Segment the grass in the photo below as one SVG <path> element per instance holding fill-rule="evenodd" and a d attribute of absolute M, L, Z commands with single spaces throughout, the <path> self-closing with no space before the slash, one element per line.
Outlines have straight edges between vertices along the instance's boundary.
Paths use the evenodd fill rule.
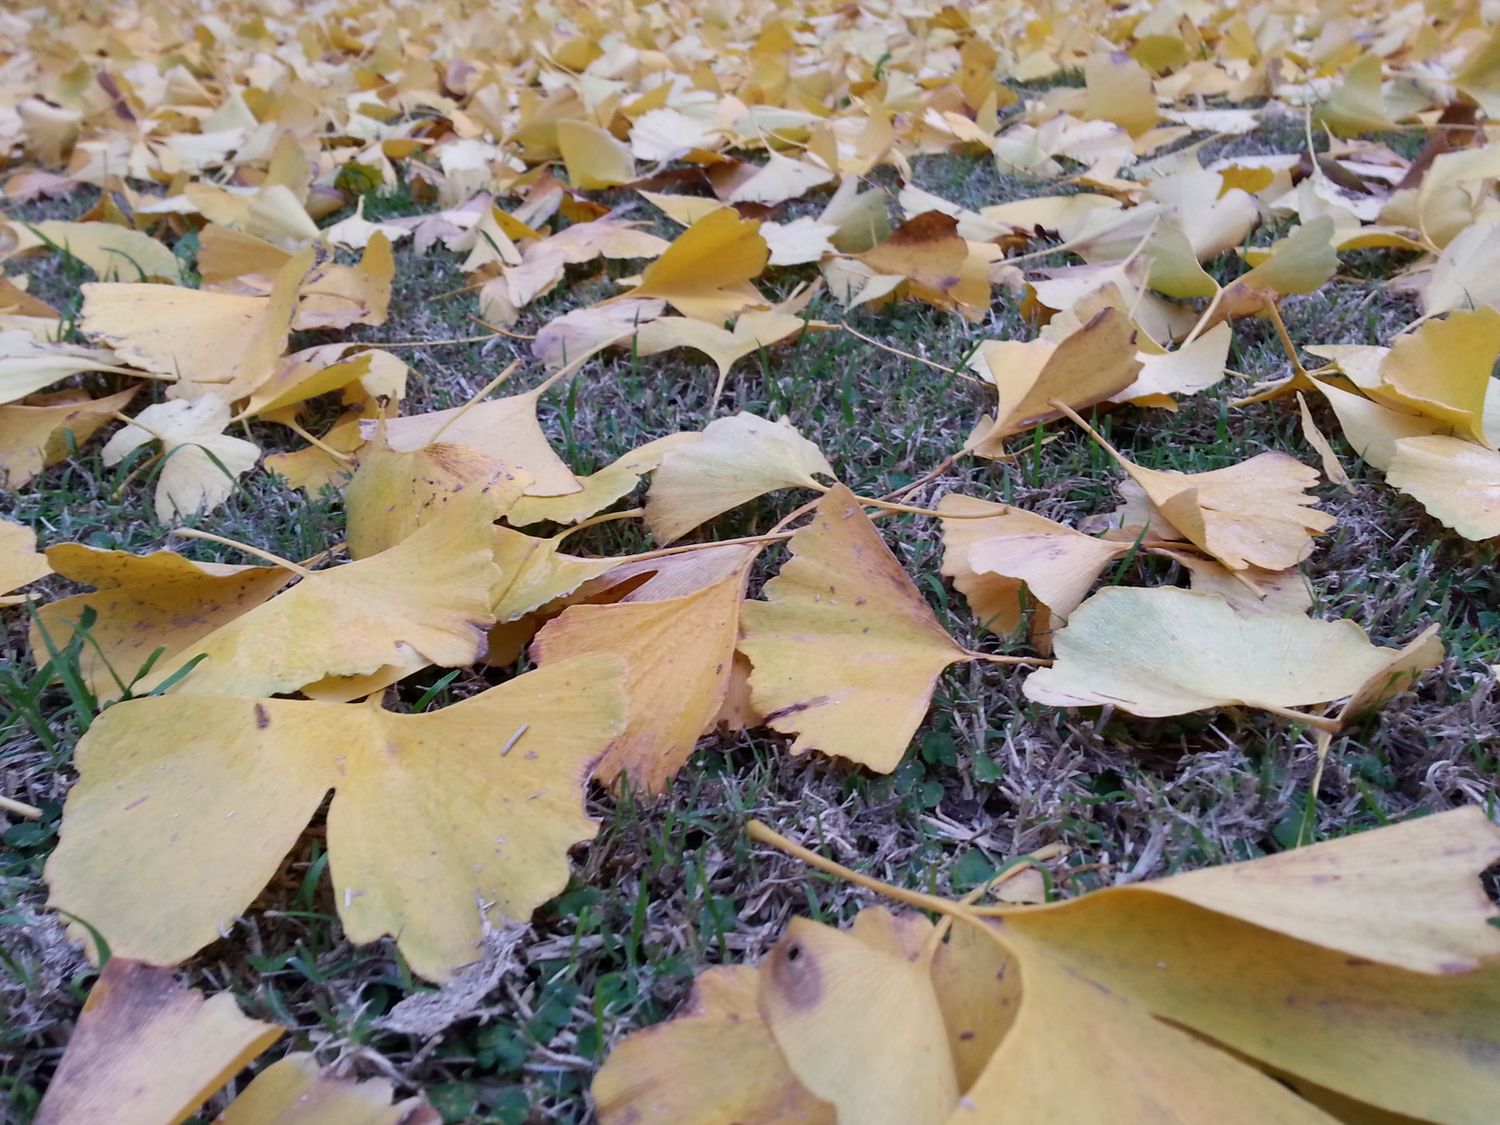
<path fill-rule="evenodd" d="M 1474 733 L 1500 726 L 1500 700 L 1487 665 L 1500 661 L 1500 588 L 1493 547 L 1461 541 L 1347 455 L 1353 486 L 1319 493 L 1339 522 L 1305 566 L 1321 616 L 1353 618 L 1382 643 L 1401 643 L 1435 620 L 1449 649 L 1448 662 L 1380 716 L 1336 741 L 1316 808 L 1306 808 L 1315 750 L 1309 733 L 1249 712 L 1222 711 L 1158 720 L 1044 708 L 1025 700 L 1017 673 L 973 664 L 948 673 L 904 763 L 889 777 L 874 777 L 817 756 L 791 759 L 782 738 L 762 732 L 710 738 L 660 801 L 593 791 L 589 809 L 603 821 L 598 841 L 577 851 L 571 886 L 493 953 L 513 966 L 468 1009 L 422 1036 L 381 1026 L 399 1000 L 421 990 L 388 940 L 357 948 L 345 941 L 332 904 L 321 816 L 262 896 L 226 937 L 183 967 L 190 984 L 234 991 L 248 1013 L 295 1029 L 281 1044 L 426 1093 L 449 1121 L 584 1121 L 590 1074 L 623 1033 L 670 1016 L 700 967 L 762 955 L 791 915 L 846 919 L 869 897 L 749 844 L 742 826 L 754 816 L 882 880 L 962 893 L 1014 858 L 1059 841 L 1073 850 L 1052 872 L 1061 895 L 1291 847 L 1306 823 L 1320 839 L 1464 802 L 1491 805 L 1495 755 Z M 34 667 L 23 612 L 8 611 L 0 654 L 0 791 L 41 806 L 43 818 L 5 827 L 0 866 L 0 1118 L 20 1122 L 32 1116 L 94 975 L 44 905 L 43 871 L 71 779 L 70 754 L 92 711 L 69 685 L 67 638 L 52 671 Z M 739 364 L 716 411 L 789 415 L 858 492 L 877 495 L 911 481 L 961 444 L 990 397 L 975 385 L 840 332 L 812 333 Z M 545 401 L 542 422 L 565 459 L 585 473 L 646 440 L 708 422 L 715 369 L 681 350 L 646 360 L 613 352 Z M 1149 466 L 1199 472 L 1275 448 L 1311 461 L 1293 403 L 1229 408 L 1242 383 L 1232 380 L 1168 412 L 1118 411 L 1097 424 L 1127 455 Z M 8 517 L 36 525 L 44 544 L 71 540 L 139 552 L 171 545 L 151 506 L 151 477 L 101 465 L 97 442 L 1 502 Z M 909 499 L 928 505 L 950 489 L 1002 499 L 1070 523 L 1112 509 L 1119 471 L 1086 436 L 1061 423 L 1022 442 L 1014 462 L 965 462 Z M 259 471 L 222 507 L 192 523 L 294 559 L 311 556 L 343 536 L 338 496 L 303 496 Z M 990 313 L 976 325 L 911 303 L 845 315 L 823 295 L 809 312 L 952 367 L 982 339 L 1032 336 L 1012 297 L 999 290 Z M 363 341 L 445 340 L 475 334 L 472 297 L 433 298 L 466 283 L 454 254 L 400 249 L 389 324 L 347 334 Z M 1380 289 L 1389 255 L 1283 308 L 1298 343 L 1383 342 L 1415 312 Z M 402 349 L 415 371 L 407 411 L 457 405 L 525 350 L 521 340 Z M 961 598 L 938 577 L 942 542 L 930 521 L 900 515 L 882 526 L 944 625 L 968 647 L 985 646 Z M 971 208 L 1053 189 L 996 174 L 988 162 L 945 156 L 915 161 L 916 184 Z M 397 707 L 437 707 L 485 687 L 494 675 L 471 670 L 420 674 L 398 690 Z M 1240 322 L 1230 364 L 1253 381 L 1285 374 L 1287 363 L 1268 324 Z M 517 331 L 613 291 L 609 277 L 578 267 L 565 288 L 527 311 Z M 762 531 L 806 497 L 780 496 L 752 504 L 706 529 L 714 537 Z M 78 269 L 53 256 L 27 262 L 38 296 L 75 307 Z M 635 527 L 609 523 L 569 542 L 578 553 L 624 553 L 646 545 Z M 1225 147 L 1228 154 L 1300 148 L 1301 130 L 1280 124 Z M 1136 557 L 1105 581 L 1178 581 L 1171 564 Z M 253 423 L 249 433 L 270 452 L 300 445 L 285 429 Z M 368 201 L 371 219 L 414 210 L 400 193 Z M 92 201 L 81 195 L 23 216 L 74 217 Z M 202 542 L 185 545 L 195 558 L 241 561 L 229 549 Z M 772 549 L 759 564 L 757 586 L 785 555 Z M 69 590 L 56 578 L 40 587 L 50 597 Z M 1326 433 L 1339 428 L 1314 404 Z"/>

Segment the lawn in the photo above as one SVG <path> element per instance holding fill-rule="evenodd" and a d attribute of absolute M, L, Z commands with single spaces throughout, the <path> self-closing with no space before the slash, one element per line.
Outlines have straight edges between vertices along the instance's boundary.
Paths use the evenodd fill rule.
<path fill-rule="evenodd" d="M 983 886 L 1014 860 L 1060 844 L 1043 868 L 1053 898 L 1251 859 L 1469 804 L 1493 812 L 1500 705 L 1500 591 L 1494 542 L 1458 536 L 1351 450 L 1333 409 L 1312 393 L 1307 406 L 1350 476 L 1346 486 L 1320 481 L 1316 501 L 1337 522 L 1299 566 L 1312 590 L 1312 618 L 1355 621 L 1377 645 L 1402 646 L 1435 623 L 1444 659 L 1375 714 L 1336 732 L 1315 794 L 1319 731 L 1246 706 L 1143 719 L 1116 707 L 1049 707 L 1023 695 L 1024 671 L 981 661 L 949 668 L 901 763 L 885 776 L 824 754 L 789 755 L 792 738 L 762 727 L 707 735 L 659 797 L 627 782 L 586 791 L 598 838 L 573 850 L 569 884 L 522 925 L 497 929 L 461 988 L 409 1025 L 387 1019 L 399 1002 L 435 987 L 415 975 L 391 938 L 355 945 L 346 938 L 329 872 L 327 800 L 254 904 L 178 969 L 190 987 L 233 994 L 245 1014 L 292 1029 L 265 1061 L 294 1049 L 429 1100 L 446 1121 L 590 1120 L 589 1083 L 607 1055 L 628 1033 L 672 1017 L 705 966 L 763 959 L 794 915 L 843 924 L 879 897 L 751 841 L 744 829 L 753 818 L 849 867 L 895 885 L 957 898 Z M 983 497 L 1077 527 L 1114 511 L 1124 473 L 1094 440 L 1055 416 L 1010 439 L 1008 459 L 963 458 L 928 479 L 995 404 L 995 390 L 967 373 L 982 341 L 1034 341 L 1048 318 L 1024 290 L 1000 284 L 972 318 L 905 295 L 890 304 L 846 307 L 825 287 L 799 315 L 829 325 L 753 351 L 734 365 L 716 402 L 714 363 L 687 349 L 642 356 L 627 344 L 603 351 L 540 400 L 539 419 L 550 443 L 576 475 L 591 474 L 646 442 L 741 412 L 791 420 L 859 497 L 882 497 L 906 488 L 903 504 L 932 509 L 949 492 Z M 89 638 L 55 636 L 56 656 L 32 651 L 26 606 L 0 610 L 0 793 L 41 810 L 36 820 L 0 814 L 0 1120 L 26 1122 L 35 1114 L 97 973 L 47 904 L 43 867 L 57 845 L 78 742 L 102 708 L 78 672 Z M 95 438 L 0 498 L 0 516 L 34 528 L 42 548 L 69 542 L 136 553 L 172 548 L 203 562 L 253 563 L 238 547 L 173 535 L 179 525 L 300 561 L 339 546 L 347 533 L 340 488 L 299 489 L 261 464 L 210 510 L 162 521 L 147 451 L 107 465 Z M 604 301 L 643 263 L 619 259 L 568 265 L 565 283 L 521 309 L 502 333 L 486 328 L 462 251 L 399 241 L 385 323 L 290 334 L 287 353 L 337 339 L 389 350 L 411 367 L 401 415 L 462 406 L 515 360 L 506 395 L 542 381 L 530 338 L 559 315 Z M 1091 406 L 1080 411 L 1128 458 L 1151 469 L 1207 473 L 1273 450 L 1319 466 L 1293 396 L 1236 406 L 1252 387 L 1293 373 L 1272 319 L 1236 318 L 1224 380 L 1165 409 Z M 1344 250 L 1337 274 L 1313 292 L 1280 297 L 1279 313 L 1304 365 L 1307 345 L 1389 345 L 1424 312 L 1416 297 L 1388 286 L 1418 255 L 1384 248 Z M 864 175 L 899 224 L 901 187 L 912 184 L 965 211 L 1080 190 L 1076 160 L 1053 175 L 1002 174 L 990 152 L 954 142 L 950 151 L 910 155 L 908 181 L 888 162 Z M 943 628 L 967 650 L 1031 654 L 1025 637 L 993 637 L 942 572 L 942 523 L 924 514 L 888 513 L 877 526 Z M 388 709 L 427 713 L 472 697 L 531 668 L 525 653 L 508 664 L 424 668 L 387 691 Z M 1305 128 L 1303 115 L 1259 98 L 1260 125 L 1196 150 L 1198 161 L 1337 151 L 1347 142 Z M 63 342 L 86 343 L 78 321 L 91 269 L 73 255 L 48 250 L 5 260 L 5 272 L 60 312 Z M 766 534 L 810 498 L 806 490 L 754 498 L 689 534 L 688 543 Z M 1 221 L 22 227 L 92 216 L 110 196 L 81 183 L 3 205 Z M 395 185 L 355 184 L 364 218 L 388 223 L 441 209 L 414 186 L 416 157 L 394 161 Z M 568 537 L 568 553 L 621 557 L 660 547 L 638 520 L 611 520 Z M 1104 571 L 1099 586 L 1186 585 L 1178 562 L 1133 549 Z M 669 241 L 682 231 L 633 189 L 608 186 L 583 195 Z M 143 385 L 127 413 L 168 399 L 169 383 L 95 371 L 65 384 L 94 396 Z M 1268 248 L 1294 224 L 1266 215 L 1241 244 L 1204 265 L 1225 286 L 1248 268 L 1239 249 Z M 288 427 L 253 418 L 232 428 L 270 456 L 306 447 Z M 1035 270 L 1077 263 L 1052 231 L 1009 244 Z M 775 302 L 819 275 L 808 264 L 769 268 L 756 284 Z M 184 265 L 198 267 L 197 218 L 156 229 Z M 1366 131 L 1361 142 L 1410 161 L 1426 133 Z M 754 212 L 781 221 L 820 213 L 826 190 Z M 300 426 L 320 434 L 339 416 L 336 394 L 305 406 Z M 1083 82 L 1074 70 L 1037 82 L 1001 82 L 1030 99 Z M 777 542 L 754 563 L 751 598 L 789 558 Z M 38 605 L 85 588 L 54 575 L 27 588 Z M 325 227 L 356 213 L 349 180 L 340 206 L 318 220 Z M 224 1107 L 233 1089 L 211 1099 L 202 1120 Z M 14 167 L 48 166 L 15 149 Z M 639 506 L 647 484 L 615 508 Z M 138 183 L 144 199 L 170 185 Z"/>

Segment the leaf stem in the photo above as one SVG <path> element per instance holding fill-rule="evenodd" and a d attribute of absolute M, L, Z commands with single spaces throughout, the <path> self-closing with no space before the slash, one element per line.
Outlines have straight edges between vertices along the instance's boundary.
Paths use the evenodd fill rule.
<path fill-rule="evenodd" d="M 40 819 L 43 810 L 29 804 L 0 795 L 0 810 L 27 819 Z"/>
<path fill-rule="evenodd" d="M 175 536 L 210 542 L 230 547 L 290 571 L 302 578 L 313 578 L 313 572 L 298 564 L 275 554 L 232 539 L 190 528 L 175 528 L 171 534 Z"/>

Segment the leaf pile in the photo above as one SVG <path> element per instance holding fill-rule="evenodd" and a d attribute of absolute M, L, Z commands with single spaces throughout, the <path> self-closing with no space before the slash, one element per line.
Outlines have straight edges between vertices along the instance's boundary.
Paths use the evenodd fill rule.
<path fill-rule="evenodd" d="M 1158 718 L 1245 707 L 1318 731 L 1320 752 L 1446 659 L 1434 624 L 1394 649 L 1318 612 L 1301 569 L 1336 523 L 1313 488 L 1353 484 L 1313 411 L 1337 420 L 1341 442 L 1461 538 L 1500 538 L 1499 164 L 1481 121 L 1500 104 L 1500 30 L 1446 7 L 1165 5 L 1130 12 L 1095 1 L 901 6 L 512 5 L 196 6 L 173 0 L 118 12 L 67 0 L 46 10 L 0 12 L 0 300 L 0 484 L 19 495 L 95 455 L 164 529 L 246 553 L 249 565 L 202 561 L 189 549 L 134 554 L 0 521 L 0 604 L 29 635 L 37 668 L 92 702 L 47 879 L 51 904 L 102 969 L 38 1120 L 177 1120 L 200 1105 L 279 1034 L 162 973 L 213 944 L 254 905 L 313 821 L 323 818 L 337 916 L 351 942 L 393 937 L 405 968 L 442 983 L 478 957 L 487 928 L 523 922 L 568 885 L 571 850 L 595 838 L 588 788 L 658 798 L 720 727 L 774 731 L 792 756 L 815 752 L 878 775 L 899 769 L 948 669 L 1017 678 L 1033 704 Z M 943 920 L 867 909 L 847 933 L 799 918 L 760 966 L 710 969 L 683 1017 L 625 1040 L 594 1085 L 604 1121 L 1198 1119 L 1229 1109 L 1246 1120 L 1481 1119 L 1496 1099 L 1497 939 L 1475 877 L 1497 857 L 1494 828 L 1471 808 L 1242 864 L 1035 906 L 982 907 L 889 890 Z M 887 341 L 875 345 L 983 389 L 989 409 L 945 418 L 970 436 L 895 492 L 871 497 L 790 419 L 719 408 L 745 361 L 905 302 L 984 326 L 998 304 L 1023 309 L 1035 337 L 982 340 L 955 370 Z M 1226 412 L 1296 410 L 1320 470 L 1279 448 L 1193 474 L 1132 462 L 1101 433 L 1106 414 L 1145 421 L 1222 387 L 1237 347 L 1264 328 L 1284 347 L 1288 374 L 1226 403 Z M 657 436 L 592 472 L 556 448 L 538 410 L 548 393 L 586 394 L 609 349 L 642 361 L 685 347 L 710 359 L 712 417 L 647 419 Z M 461 300 L 486 341 L 522 338 L 530 351 L 457 406 L 424 411 L 424 368 L 448 341 L 365 343 L 391 317 L 398 249 L 461 259 Z M 1414 295 L 1423 315 L 1380 347 L 1292 339 L 1281 303 L 1329 284 L 1358 253 L 1404 254 L 1391 290 Z M 293 1052 L 263 1069 L 221 1120 L 427 1120 L 431 1109 Z M 251 473 L 341 497 L 344 533 L 301 562 L 204 531 Z M 1081 430 L 1115 466 L 1120 506 L 1063 523 L 1006 501 L 1022 450 Z M 977 155 L 1037 190 L 976 211 L 917 185 L 912 160 L 938 153 Z M 467 669 L 482 689 L 434 711 L 386 707 L 430 669 Z M 1225 141 L 1287 119 L 1306 131 L 1301 156 L 1220 156 Z M 952 638 L 922 591 L 949 577 L 988 637 L 974 650 Z M 893 549 L 918 519 L 941 528 L 942 574 L 911 574 Z M 725 538 L 720 518 L 784 493 L 801 505 L 767 530 Z M 626 520 L 658 545 L 627 556 L 585 552 L 590 527 Z M 87 189 L 96 202 L 68 220 L 18 217 Z M 68 308 L 41 300 L 29 272 L 76 278 Z M 976 496 L 942 486 L 959 460 L 986 469 Z M 419 211 L 396 219 L 369 207 L 399 192 Z M 1409 130 L 1427 138 L 1411 157 L 1388 139 Z M 135 1090 L 156 1065 L 172 1080 Z"/>

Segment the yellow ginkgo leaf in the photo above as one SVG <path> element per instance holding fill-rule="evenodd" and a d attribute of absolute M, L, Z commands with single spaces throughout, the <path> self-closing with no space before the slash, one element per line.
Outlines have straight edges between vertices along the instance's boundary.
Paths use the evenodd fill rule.
<path fill-rule="evenodd" d="M 351 344 L 316 345 L 284 357 L 274 374 L 259 387 L 244 405 L 242 415 L 268 416 L 289 406 L 295 406 L 317 396 L 346 388 L 356 383 L 367 396 L 399 400 L 405 397 L 408 366 L 394 354 L 377 349 L 363 350 L 349 356 Z"/>
<path fill-rule="evenodd" d="M 1039 604 L 1031 633 L 1043 653 L 1050 649 L 1050 635 L 1056 619 L 1067 620 L 1111 562 L 1132 552 L 1133 544 L 1095 538 L 1031 512 L 956 494 L 947 494 L 937 510 L 960 517 L 943 521 L 944 556 L 941 573 L 954 579 L 983 627 L 1003 637 L 1015 632 L 1023 619 L 1022 588 Z"/>
<path fill-rule="evenodd" d="M 338 911 L 349 940 L 362 944 L 391 933 L 415 972 L 438 981 L 474 957 L 485 914 L 522 921 L 567 883 L 567 849 L 593 836 L 598 825 L 583 814 L 583 791 L 591 765 L 619 729 L 624 708 L 618 660 L 600 655 L 537 670 L 438 711 L 401 715 L 374 707 L 224 695 L 162 696 L 120 703 L 100 716 L 76 750 L 80 777 L 65 806 L 61 841 L 46 866 L 52 904 L 90 922 L 116 954 L 167 964 L 181 960 L 207 944 L 262 891 L 331 788 L 337 791 L 328 815 L 328 844 Z"/>
<path fill-rule="evenodd" d="M 36 252 L 54 246 L 82 262 L 94 272 L 99 282 L 145 282 L 158 278 L 177 284 L 181 281 L 181 263 L 167 246 L 143 232 L 108 222 L 73 222 L 57 220 L 45 220 L 33 223 L 0 223 L 15 240 L 10 253 Z"/>
<path fill-rule="evenodd" d="M 710 357 L 718 367 L 718 378 L 710 403 L 716 403 L 721 395 L 731 367 L 738 360 L 793 336 L 808 327 L 827 328 L 825 323 L 774 310 L 747 312 L 738 317 L 732 331 L 704 321 L 685 317 L 661 317 L 643 325 L 634 337 L 636 355 L 647 356 L 678 347 L 691 347 Z"/>
<path fill-rule="evenodd" d="M 183 1121 L 254 1058 L 284 1034 L 284 1028 L 244 1017 L 229 991 L 207 997 L 178 983 L 175 973 L 116 955 L 105 965 L 93 987 L 34 1120 L 40 1125 L 72 1125 L 77 1122 L 107 1121 L 121 1125 L 154 1125 Z"/>
<path fill-rule="evenodd" d="M 46 467 L 62 462 L 125 408 L 137 392 L 133 388 L 98 399 L 71 396 L 52 405 L 0 405 L 0 482 L 10 488 L 18 488 L 30 481 Z"/>
<path fill-rule="evenodd" d="M 853 760 L 884 774 L 895 769 L 927 711 L 938 675 L 950 664 L 971 658 L 942 628 L 851 492 L 839 484 L 819 503 L 812 522 L 797 531 L 788 544 L 793 556 L 764 588 L 766 601 L 748 602 L 743 609 L 744 635 L 739 648 L 752 662 L 752 699 L 772 729 L 797 735 L 791 752 L 799 755 L 813 749 Z"/>
<path fill-rule="evenodd" d="M 560 496 L 522 496 L 506 513 L 507 523 L 520 527 L 544 521 L 571 524 L 595 515 L 631 492 L 645 475 L 655 470 L 669 450 L 697 441 L 701 435 L 694 432 L 679 432 L 648 442 L 623 455 L 610 464 L 585 477 L 578 478 L 582 491 Z"/>
<path fill-rule="evenodd" d="M 557 144 L 567 171 L 569 182 L 573 187 L 586 191 L 619 186 L 636 179 L 636 172 L 630 148 L 618 140 L 606 130 L 582 121 L 565 119 L 557 122 Z"/>
<path fill-rule="evenodd" d="M 57 343 L 39 343 L 28 330 L 0 331 L 0 403 L 11 402 L 41 390 L 56 382 L 82 372 L 104 371 L 138 377 L 140 373 L 118 365 L 112 353 L 104 350 Z"/>
<path fill-rule="evenodd" d="M 306 274 L 299 288 L 299 300 L 291 327 L 299 330 L 344 328 L 354 324 L 381 325 L 386 322 L 395 270 L 395 265 L 390 239 L 377 231 L 369 241 L 357 266 L 351 266 L 332 262 L 316 267 Z"/>
<path fill-rule="evenodd" d="M 629 1035 L 611 1054 L 594 1079 L 591 1090 L 602 1125 L 693 1121 L 705 1125 L 738 1125 L 743 1122 L 785 1122 L 800 1125 L 836 1125 L 835 1108 L 815 1097 L 796 1080 L 758 1011 L 759 974 L 749 966 L 717 966 L 698 975 L 688 1001 L 673 1020 Z M 735 1066 L 721 1069 L 713 1061 L 734 1058 Z"/>
<path fill-rule="evenodd" d="M 214 1125 L 438 1125 L 442 1118 L 420 1096 L 393 1103 L 393 1084 L 384 1077 L 358 1081 L 319 1067 L 311 1054 L 298 1052 L 286 1055 L 259 1073 L 217 1120 Z"/>
<path fill-rule="evenodd" d="M 841 1122 L 885 1121 L 943 1125 L 957 1103 L 959 1091 L 945 1024 L 930 970 L 931 950 L 926 957 L 869 944 L 854 933 L 845 933 L 800 917 L 793 919 L 759 971 L 759 1011 L 790 1071 L 813 1096 L 833 1105 Z"/>
<path fill-rule="evenodd" d="M 1053 400 L 1083 409 L 1113 397 L 1135 383 L 1142 367 L 1136 356 L 1136 330 L 1128 315 L 1113 307 L 1106 307 L 1058 344 L 1049 340 L 988 342 L 976 353 L 975 365 L 996 387 L 1000 402 L 995 418 L 982 418 L 969 440 L 968 449 L 983 457 L 1003 457 L 1005 438 L 1029 429 L 1041 421 L 1058 417 L 1061 412 Z"/>
<path fill-rule="evenodd" d="M 1224 303 L 1231 311 L 1255 312 L 1268 297 L 1311 293 L 1323 286 L 1338 268 L 1338 256 L 1332 244 L 1335 228 L 1332 218 L 1322 216 L 1297 226 L 1284 238 L 1274 244 L 1263 261 L 1236 279 L 1224 292 Z"/>
<path fill-rule="evenodd" d="M 728 688 L 749 567 L 757 552 L 751 547 L 710 548 L 713 566 L 694 570 L 690 580 L 702 584 L 676 596 L 662 597 L 645 585 L 612 604 L 571 606 L 542 629 L 532 647 L 533 659 L 542 666 L 591 653 L 616 653 L 624 658 L 630 708 L 627 725 L 596 767 L 595 776 L 607 785 L 623 774 L 648 795 L 660 793 L 691 756 L 699 738 L 714 727 Z M 671 560 L 662 560 L 664 569 L 670 569 Z"/>
<path fill-rule="evenodd" d="M 33 656 L 39 667 L 50 655 L 39 630 L 45 629 L 55 645 L 64 646 L 90 610 L 94 620 L 78 656 L 79 670 L 90 690 L 101 702 L 116 699 L 160 649 L 156 661 L 173 660 L 204 636 L 276 595 L 297 577 L 282 566 L 241 566 L 196 562 L 169 550 L 140 555 L 66 542 L 49 548 L 46 556 L 54 569 L 69 580 L 98 588 L 54 601 L 39 608 L 30 639 Z"/>
<path fill-rule="evenodd" d="M 288 260 L 277 274 L 270 294 L 265 297 L 236 295 L 143 284 L 84 284 L 80 325 L 82 332 L 108 343 L 121 358 L 148 371 L 176 378 L 173 396 L 184 398 L 210 393 L 230 402 L 246 396 L 272 375 L 285 349 L 299 286 L 314 257 L 310 248 Z"/>
<path fill-rule="evenodd" d="M 1311 379 L 1313 388 L 1324 396 L 1338 419 L 1344 439 L 1358 456 L 1376 468 L 1388 471 L 1396 453 L 1396 442 L 1404 438 L 1428 436 L 1443 431 L 1444 425 L 1436 419 L 1379 402 L 1342 388 L 1322 378 Z"/>
<path fill-rule="evenodd" d="M 261 453 L 256 444 L 223 432 L 232 419 L 227 401 L 208 394 L 192 399 L 180 399 L 149 405 L 107 442 L 100 454 L 106 467 L 117 464 L 138 447 L 154 441 L 160 442 L 163 465 L 157 477 L 154 506 L 157 519 L 165 523 L 213 508 L 231 496 L 238 477 L 255 466 Z"/>
<path fill-rule="evenodd" d="M 1416 412 L 1445 424 L 1470 441 L 1493 445 L 1500 433 L 1487 435 L 1485 428 L 1486 399 L 1500 400 L 1500 383 L 1491 376 L 1500 352 L 1500 311 L 1488 307 L 1451 313 L 1443 320 L 1429 320 L 1413 333 L 1398 338 L 1380 368 L 1381 385 L 1370 389 L 1371 396 L 1389 405 Z"/>
<path fill-rule="evenodd" d="M 717 515 L 771 491 L 795 487 L 825 490 L 814 474 L 834 477 L 834 472 L 818 447 L 799 434 L 789 423 L 774 423 L 747 412 L 711 421 L 697 441 L 667 451 L 653 477 L 646 504 L 646 523 L 659 540 L 668 543 Z"/>
<path fill-rule="evenodd" d="M 882 295 L 903 282 L 911 296 L 940 308 L 953 309 L 972 320 L 980 318 L 990 305 L 989 259 L 958 234 L 958 220 L 939 211 L 927 211 L 906 220 L 882 241 L 857 256 L 854 261 L 874 277 L 870 283 Z M 865 303 L 872 295 L 866 292 L 850 298 L 843 303 Z"/>
<path fill-rule="evenodd" d="M 496 500 L 485 491 L 467 488 L 400 544 L 367 559 L 307 575 L 288 591 L 219 626 L 182 650 L 180 657 L 158 662 L 137 691 L 153 689 L 197 655 L 204 658 L 171 689 L 180 693 L 262 695 L 291 692 L 329 676 L 369 676 L 387 666 L 405 666 L 413 651 L 428 663 L 451 667 L 473 663 L 482 653 L 485 632 L 492 623 L 491 593 L 498 577 L 492 547 Z"/>
<path fill-rule="evenodd" d="M 581 492 L 581 484 L 551 446 L 537 418 L 537 406 L 543 386 L 531 391 L 488 401 L 382 421 L 368 420 L 360 422 L 360 431 L 367 440 L 374 437 L 383 425 L 391 450 L 410 453 L 436 441 L 466 446 L 528 474 L 533 479 L 526 492 L 540 496 L 559 496 Z"/>
<path fill-rule="evenodd" d="M 1372 645 L 1363 631 L 1351 621 L 1319 621 L 1297 614 L 1237 614 L 1222 598 L 1169 587 L 1148 588 L 1108 587 L 1090 597 L 1054 637 L 1055 665 L 1029 674 L 1024 686 L 1027 698 L 1055 706 L 1112 705 L 1136 715 L 1156 717 L 1234 705 L 1249 706 L 1294 719 L 1307 719 L 1291 709 L 1348 698 L 1395 666 L 1405 653 Z M 1401 682 L 1409 683 L 1424 667 L 1405 669 Z"/>
<path fill-rule="evenodd" d="M 1128 460 L 1071 411 L 1067 412 L 1108 451 L 1142 489 L 1155 509 L 1185 537 L 1233 570 L 1254 566 L 1277 572 L 1295 566 L 1312 552 L 1312 535 L 1329 530 L 1337 520 L 1310 507 L 1318 501 L 1304 492 L 1318 480 L 1318 472 L 1286 454 L 1269 451 L 1223 469 L 1194 474 L 1144 468 Z"/>
<path fill-rule="evenodd" d="M 533 480 L 527 472 L 510 467 L 487 452 L 451 442 L 434 442 L 407 452 L 394 451 L 379 438 L 362 452 L 358 468 L 345 489 L 346 539 L 351 559 L 365 559 L 402 542 L 466 488 L 483 487 L 494 496 L 496 516 L 504 516 Z"/>
<path fill-rule="evenodd" d="M 751 283 L 764 269 L 770 254 L 764 238 L 759 234 L 759 221 L 741 219 L 733 209 L 721 208 L 704 215 L 674 240 L 668 249 L 642 272 L 639 285 L 624 295 L 629 298 L 660 298 L 685 315 L 717 324 L 747 307 L 765 304 Z"/>
<path fill-rule="evenodd" d="M 1395 453 L 1386 474 L 1388 482 L 1418 500 L 1431 515 L 1466 538 L 1477 541 L 1500 537 L 1500 451 L 1446 436 L 1403 437 L 1394 443 Z"/>
<path fill-rule="evenodd" d="M 1396 131 L 1400 127 L 1388 114 L 1382 96 L 1383 65 L 1380 56 L 1366 55 L 1343 71 L 1343 81 L 1317 109 L 1316 119 L 1339 137 L 1349 137 L 1364 133 Z"/>
<path fill-rule="evenodd" d="M 30 527 L 0 518 L 0 606 L 17 604 L 26 600 L 26 595 L 11 595 L 12 591 L 29 584 L 51 573 L 53 569 L 47 556 L 36 551 L 36 534 Z"/>
<path fill-rule="evenodd" d="M 501 624 L 514 621 L 572 593 L 585 583 L 610 571 L 617 565 L 616 560 L 608 558 L 585 558 L 561 553 L 560 547 L 566 533 L 550 538 L 536 538 L 503 526 L 494 528 L 494 559 L 499 571 L 499 578 L 491 593 L 495 619 Z"/>
<path fill-rule="evenodd" d="M 811 189 L 831 182 L 836 177 L 827 169 L 805 161 L 789 158 L 771 150 L 764 165 L 736 186 L 727 199 L 732 203 L 756 203 L 768 205 L 777 205 L 802 196 Z"/>
<path fill-rule="evenodd" d="M 1121 126 L 1133 137 L 1139 136 L 1154 126 L 1159 120 L 1159 111 L 1150 73 L 1139 63 L 1125 54 L 1101 52 L 1091 55 L 1084 66 L 1086 94 L 1082 116 L 1085 120 L 1099 120 L 1112 122 Z"/>

